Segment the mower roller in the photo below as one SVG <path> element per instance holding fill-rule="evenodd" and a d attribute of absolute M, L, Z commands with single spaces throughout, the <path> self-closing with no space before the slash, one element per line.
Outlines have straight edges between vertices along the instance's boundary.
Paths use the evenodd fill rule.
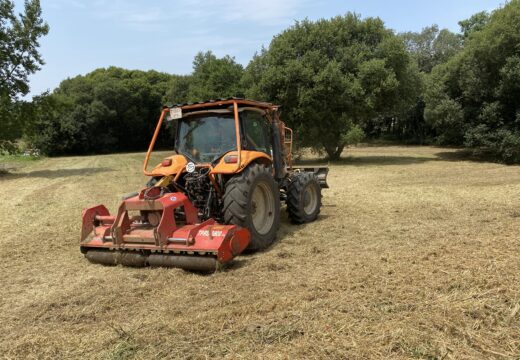
<path fill-rule="evenodd" d="M 321 205 L 321 188 L 329 188 L 326 181 L 328 168 L 320 167 L 292 168 L 292 131 L 279 120 L 279 105 L 237 98 L 230 98 L 166 107 L 162 111 L 144 161 L 143 173 L 151 179 L 141 191 L 124 197 L 116 215 L 111 215 L 105 206 L 99 205 L 83 210 L 80 250 L 91 263 L 109 265 L 174 267 L 192 271 L 212 272 L 224 266 L 245 250 L 254 251 L 266 248 L 274 241 L 279 224 L 280 202 L 286 202 L 290 220 L 295 223 L 305 223 L 317 219 Z M 148 172 L 148 164 L 156 141 L 165 120 L 173 123 L 175 135 L 174 154 L 166 158 Z"/>

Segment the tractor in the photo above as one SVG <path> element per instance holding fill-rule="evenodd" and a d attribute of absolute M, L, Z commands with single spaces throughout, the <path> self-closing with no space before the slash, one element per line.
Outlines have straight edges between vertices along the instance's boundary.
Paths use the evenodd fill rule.
<path fill-rule="evenodd" d="M 124 196 L 116 215 L 111 215 L 105 206 L 99 205 L 83 210 L 80 250 L 91 263 L 110 265 L 176 267 L 191 271 L 212 272 L 231 262 L 233 258 L 244 251 L 252 252 L 268 248 L 275 240 L 280 221 L 281 202 L 286 202 L 289 220 L 297 224 L 309 223 L 317 218 L 321 208 L 321 188 L 328 188 L 327 181 L 328 167 L 293 167 L 292 148 L 292 132 L 280 119 L 280 107 L 269 103 L 238 98 L 229 98 L 196 103 L 188 103 L 163 108 L 144 160 L 143 173 L 150 178 L 144 189 Z M 166 121 L 171 123 L 174 134 L 174 152 L 150 170 L 148 165 L 157 139 Z"/>

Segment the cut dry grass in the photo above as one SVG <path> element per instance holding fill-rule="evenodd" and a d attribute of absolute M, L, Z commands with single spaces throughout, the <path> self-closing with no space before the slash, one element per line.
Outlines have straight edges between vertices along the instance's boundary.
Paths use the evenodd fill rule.
<path fill-rule="evenodd" d="M 304 226 L 292 226 L 284 213 L 277 243 L 263 253 L 239 257 L 231 269 L 206 277 L 174 269 L 138 269 L 92 265 L 83 258 L 78 249 L 81 208 L 103 202 L 114 212 L 121 196 L 142 186 L 146 180 L 140 173 L 142 154 L 44 159 L 0 179 L 1 240 L 0 355 L 6 358 L 100 358 L 116 359 L 183 358 L 269 358 L 276 359 L 317 358 L 418 358 L 425 359 L 520 358 L 520 168 L 458 160 L 453 150 L 424 147 L 373 147 L 348 150 L 340 163 L 330 165 L 329 190 L 325 190 L 320 220 Z"/>

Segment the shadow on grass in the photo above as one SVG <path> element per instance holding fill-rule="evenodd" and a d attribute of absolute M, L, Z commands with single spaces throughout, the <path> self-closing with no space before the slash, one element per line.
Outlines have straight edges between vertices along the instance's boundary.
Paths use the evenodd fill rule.
<path fill-rule="evenodd" d="M 378 165 L 376 166 L 385 165 L 406 165 L 419 164 L 431 161 L 437 161 L 441 159 L 430 157 L 397 156 L 383 156 L 348 156 L 335 161 L 329 161 L 325 159 L 305 160 L 298 161 L 298 163 L 293 165 L 295 167 L 303 167 L 315 165 L 325 166 L 330 164 L 333 165 L 350 165 L 357 166 Z"/>
<path fill-rule="evenodd" d="M 375 165 L 407 165 L 420 164 L 431 161 L 438 161 L 439 159 L 431 157 L 424 157 L 402 156 L 361 156 L 359 157 L 347 157 L 336 162 L 333 164 L 350 165 L 358 166 Z"/>
<path fill-rule="evenodd" d="M 433 155 L 438 156 L 439 160 L 448 161 L 458 162 L 463 161 L 468 161 L 480 163 L 502 163 L 490 154 L 484 153 L 476 153 L 469 150 L 463 149 L 458 150 L 450 152 L 439 152 Z"/>
<path fill-rule="evenodd" d="M 20 167 L 13 164 L 5 163 L 0 163 L 0 177 L 3 177 L 8 175 L 17 170 Z"/>
<path fill-rule="evenodd" d="M 336 165 L 367 166 L 373 165 L 377 166 L 392 165 L 409 165 L 420 164 L 432 161 L 445 161 L 456 162 L 467 161 L 481 163 L 503 163 L 491 154 L 483 152 L 479 153 L 468 149 L 458 148 L 451 151 L 440 151 L 431 155 L 426 157 L 416 156 L 382 155 L 358 155 L 354 156 L 350 155 L 334 161 L 322 158 L 320 159 L 306 159 L 297 161 L 293 166 L 296 168 L 301 167 Z"/>
<path fill-rule="evenodd" d="M 246 266 L 255 261 L 255 258 L 251 255 L 258 254 L 268 253 L 277 250 L 277 245 L 284 242 L 284 239 L 289 238 L 296 232 L 306 228 L 313 223 L 327 220 L 331 215 L 320 214 L 314 222 L 303 224 L 293 224 L 288 217 L 285 206 L 282 206 L 280 210 L 280 226 L 277 233 L 275 241 L 269 246 L 263 250 L 252 252 L 245 251 L 244 253 L 240 254 L 240 258 L 232 260 L 234 261 L 229 268 L 232 269 L 240 268 Z M 233 263 L 237 262 L 237 264 Z"/>
<path fill-rule="evenodd" d="M 224 272 L 236 270 L 241 268 L 246 267 L 250 264 L 253 259 L 247 256 L 247 252 L 244 257 L 244 254 L 241 254 L 239 258 L 236 258 L 232 260 L 230 264 L 226 266 L 223 270 Z"/>
<path fill-rule="evenodd" d="M 97 167 L 95 168 L 77 168 L 71 169 L 41 170 L 34 171 L 21 173 L 6 173 L 3 177 L 7 179 L 27 178 L 42 178 L 51 179 L 67 177 L 74 176 L 88 176 L 93 175 L 98 173 L 114 171 L 112 168 L 102 167 Z"/>

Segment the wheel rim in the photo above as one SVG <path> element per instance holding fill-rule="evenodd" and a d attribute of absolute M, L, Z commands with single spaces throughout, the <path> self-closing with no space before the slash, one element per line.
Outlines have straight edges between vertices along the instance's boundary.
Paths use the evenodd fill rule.
<path fill-rule="evenodd" d="M 317 206 L 318 202 L 318 193 L 315 187 L 311 185 L 310 185 L 305 188 L 303 195 L 304 212 L 308 215 L 311 215 L 315 210 Z"/>
<path fill-rule="evenodd" d="M 255 188 L 252 195 L 252 203 L 251 210 L 253 226 L 258 233 L 262 235 L 267 234 L 271 230 L 274 220 L 274 197 L 269 185 L 261 181 Z"/>

